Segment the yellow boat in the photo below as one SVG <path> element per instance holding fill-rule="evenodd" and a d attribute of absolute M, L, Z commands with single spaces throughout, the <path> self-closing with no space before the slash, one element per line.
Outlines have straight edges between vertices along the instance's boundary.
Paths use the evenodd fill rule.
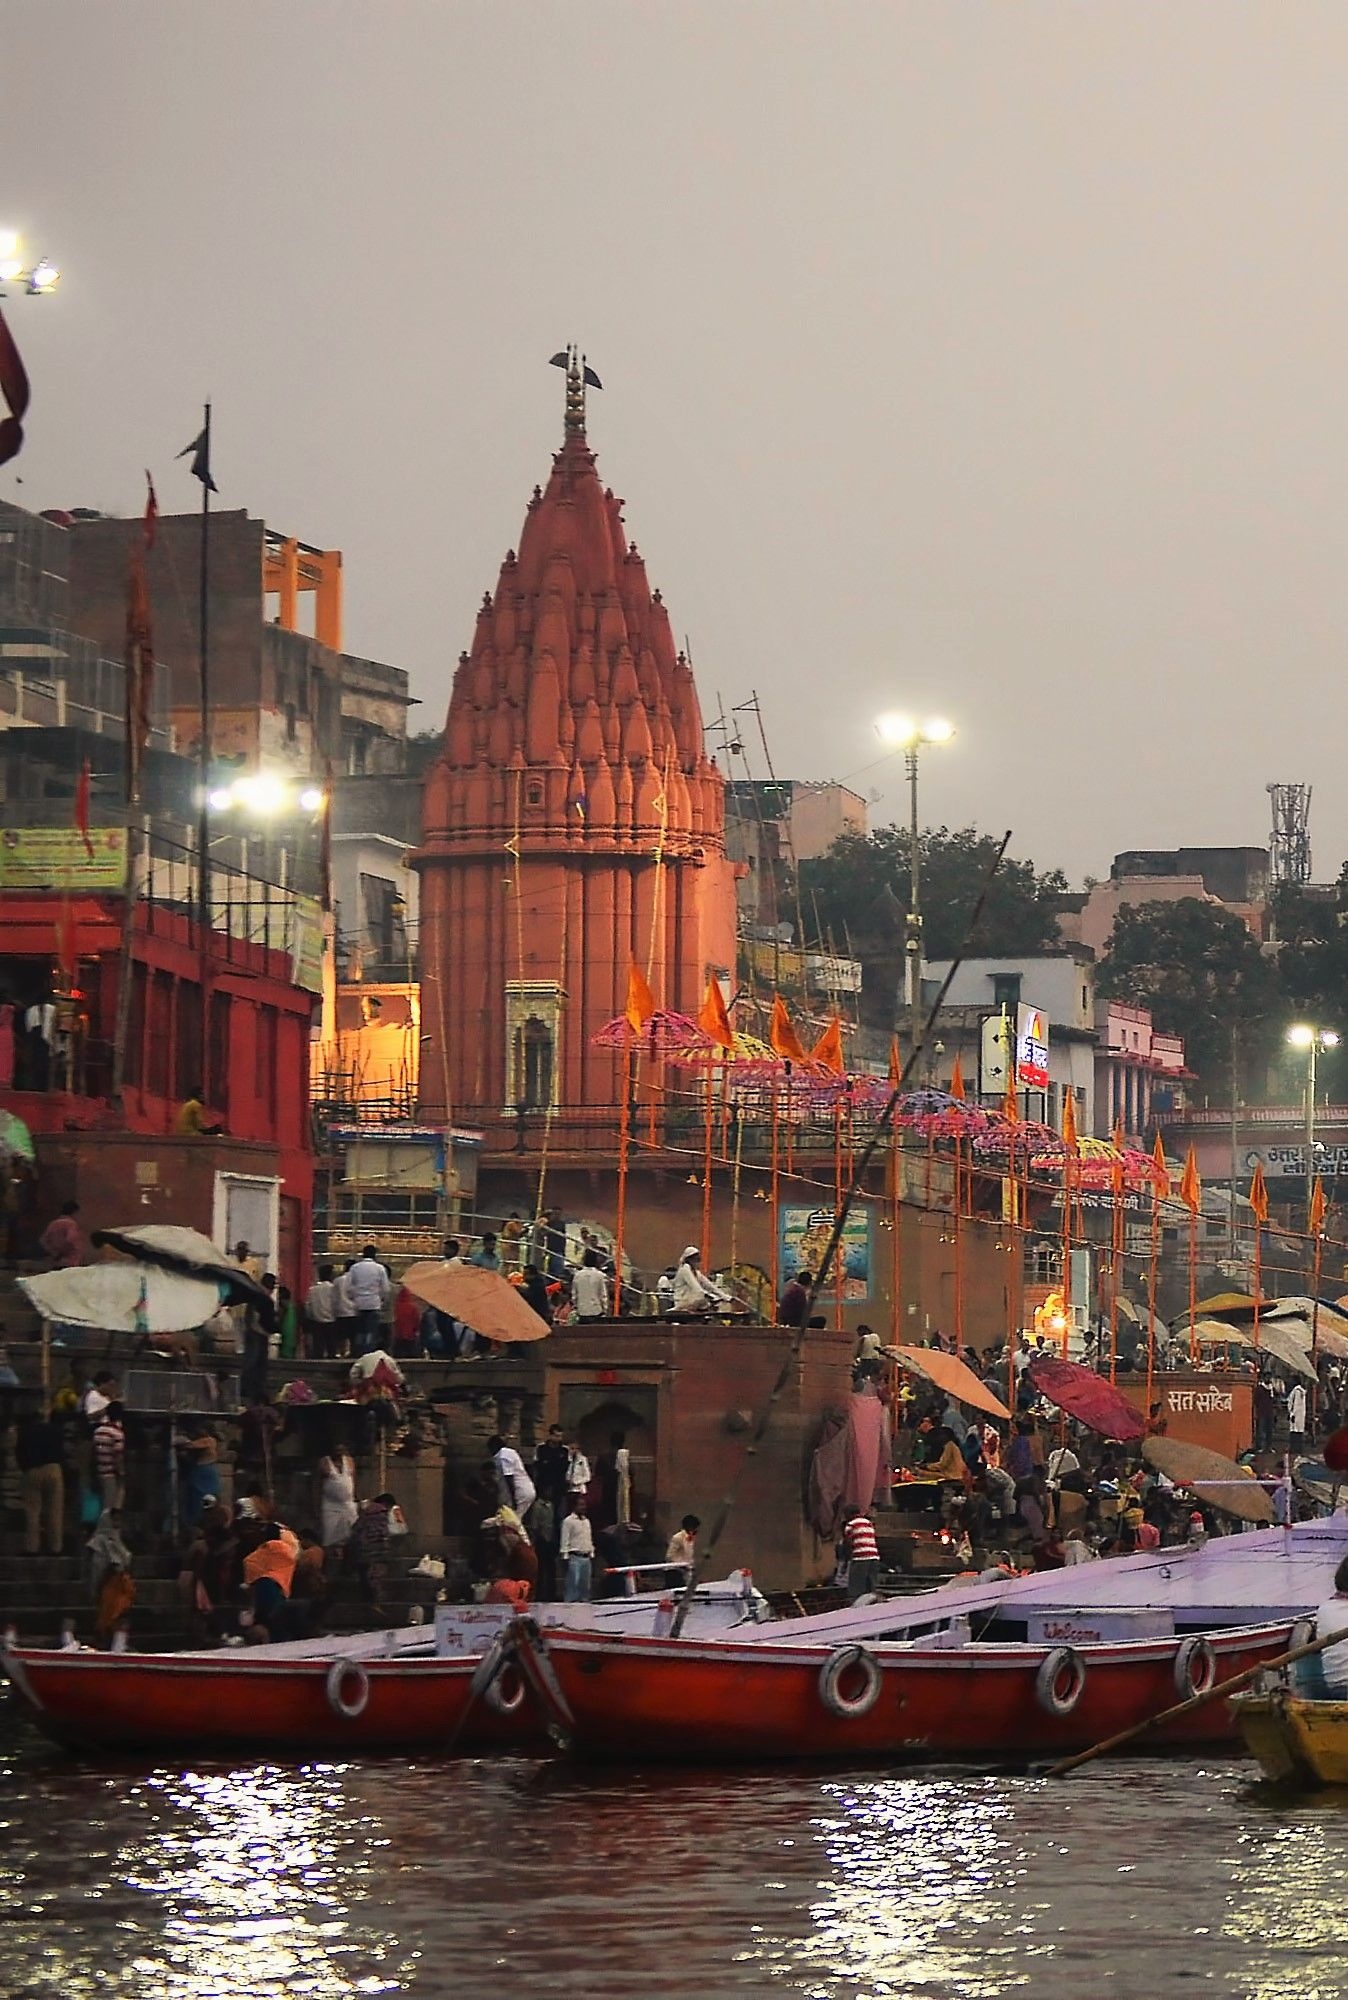
<path fill-rule="evenodd" d="M 1348 1787 L 1348 1701 L 1308 1699 L 1283 1689 L 1234 1696 L 1231 1702 L 1247 1746 L 1268 1778 L 1278 1783 Z"/>

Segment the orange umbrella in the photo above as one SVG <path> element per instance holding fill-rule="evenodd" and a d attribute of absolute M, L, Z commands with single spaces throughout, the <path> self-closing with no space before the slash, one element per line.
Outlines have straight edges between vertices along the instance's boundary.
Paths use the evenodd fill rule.
<path fill-rule="evenodd" d="M 1008 1421 L 1012 1413 L 961 1360 L 943 1351 L 922 1347 L 896 1346 L 884 1351 L 911 1370 L 924 1376 L 957 1401 L 990 1413 Z"/>
<path fill-rule="evenodd" d="M 519 1292 L 500 1273 L 467 1264 L 424 1261 L 413 1266 L 403 1274 L 402 1283 L 414 1297 L 460 1321 L 485 1338 L 511 1345 L 545 1338 L 551 1329 L 528 1305 Z"/>

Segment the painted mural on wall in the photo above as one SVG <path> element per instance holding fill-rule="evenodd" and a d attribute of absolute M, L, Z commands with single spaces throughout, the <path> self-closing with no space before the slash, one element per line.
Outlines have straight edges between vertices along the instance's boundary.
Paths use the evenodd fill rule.
<path fill-rule="evenodd" d="M 816 1271 L 825 1252 L 835 1216 L 831 1208 L 780 1203 L 778 1214 L 780 1268 L 784 1279 L 799 1270 Z M 849 1216 L 842 1237 L 843 1298 L 855 1304 L 869 1303 L 872 1295 L 872 1212 L 869 1207 L 857 1206 Z"/>

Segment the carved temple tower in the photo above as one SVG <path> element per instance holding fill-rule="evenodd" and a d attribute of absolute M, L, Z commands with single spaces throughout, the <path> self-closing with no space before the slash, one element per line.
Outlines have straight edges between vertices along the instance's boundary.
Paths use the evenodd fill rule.
<path fill-rule="evenodd" d="M 596 1030 L 624 1009 L 630 963 L 648 970 L 657 1005 L 695 1015 L 711 972 L 731 973 L 735 960 L 735 883 L 724 849 L 724 780 L 706 753 L 691 666 L 674 644 L 668 612 L 623 524 L 622 502 L 602 485 L 586 436 L 585 370 L 573 351 L 567 357 L 565 432 L 545 490 L 533 492 L 517 551 L 508 552 L 455 674 L 442 747 L 425 787 L 421 871 L 422 1115 L 484 1126 L 489 1154 L 550 1111 L 559 1151 L 611 1153 L 622 1058 L 591 1043 Z"/>

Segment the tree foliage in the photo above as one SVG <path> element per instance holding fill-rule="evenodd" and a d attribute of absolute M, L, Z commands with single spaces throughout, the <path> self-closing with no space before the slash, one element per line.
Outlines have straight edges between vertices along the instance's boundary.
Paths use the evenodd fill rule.
<path fill-rule="evenodd" d="M 1230 1078 L 1232 1029 L 1239 1035 L 1243 1066 L 1265 1050 L 1285 1007 L 1276 966 L 1263 953 L 1244 923 L 1228 910 L 1205 900 L 1189 898 L 1119 908 L 1109 946 L 1097 970 L 1097 993 L 1149 1010 L 1157 1029 L 1184 1037 L 1187 1063 L 1206 1080 Z"/>
<path fill-rule="evenodd" d="M 968 925 L 998 842 L 972 828 L 957 830 L 941 828 L 920 835 L 921 895 L 926 959 L 952 958 L 963 949 L 975 955 L 1025 955 L 1055 949 L 1058 939 L 1056 910 L 1068 884 L 1058 869 L 1039 873 L 1032 862 L 1005 858 L 991 885 L 977 935 L 970 937 Z M 873 1018 L 889 1020 L 902 965 L 904 918 L 910 899 L 909 840 L 905 829 L 889 825 L 864 836 L 844 834 L 825 855 L 803 863 L 799 873 L 805 925 L 841 953 L 849 949 L 862 963 L 867 1010 Z"/>

